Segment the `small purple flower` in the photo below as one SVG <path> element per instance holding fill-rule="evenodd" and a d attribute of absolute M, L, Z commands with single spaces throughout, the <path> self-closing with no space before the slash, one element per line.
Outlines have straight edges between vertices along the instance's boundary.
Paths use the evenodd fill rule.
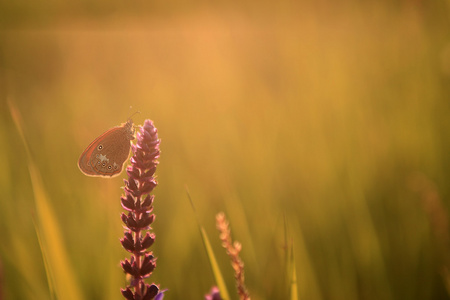
<path fill-rule="evenodd" d="M 205 300 L 222 300 L 219 289 L 215 286 L 213 286 L 209 294 L 205 295 Z"/>
<path fill-rule="evenodd" d="M 154 174 L 158 164 L 160 140 L 158 138 L 157 130 L 154 126 L 152 121 L 146 119 L 141 129 L 137 134 L 137 144 L 131 146 L 133 154 L 130 160 L 131 165 L 127 167 L 128 180 L 124 180 L 125 184 L 124 190 L 125 195 L 121 197 L 122 206 L 128 213 L 122 213 L 121 218 L 125 226 L 124 236 L 120 241 L 124 249 L 131 253 L 130 259 L 126 259 L 121 262 L 122 269 L 132 277 L 130 284 L 127 288 L 121 290 L 123 296 L 129 300 L 149 300 L 153 299 L 162 300 L 164 290 L 160 293 L 158 285 L 145 283 L 144 279 L 149 277 L 156 266 L 156 259 L 148 248 L 155 242 L 155 235 L 149 231 L 156 215 L 152 214 L 154 196 L 150 194 L 157 185 Z"/>

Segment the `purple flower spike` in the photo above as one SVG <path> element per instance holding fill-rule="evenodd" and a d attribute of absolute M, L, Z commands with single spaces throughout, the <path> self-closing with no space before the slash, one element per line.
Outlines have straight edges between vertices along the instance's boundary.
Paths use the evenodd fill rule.
<path fill-rule="evenodd" d="M 126 259 L 120 262 L 124 272 L 132 276 L 129 286 L 121 290 L 123 297 L 129 300 L 143 300 L 162 299 L 164 291 L 160 291 L 159 287 L 154 284 L 150 285 L 144 282 L 144 278 L 149 278 L 156 266 L 156 259 L 148 248 L 155 242 L 155 234 L 148 232 L 156 216 L 152 214 L 153 206 L 154 196 L 150 194 L 156 186 L 157 182 L 154 175 L 160 154 L 159 147 L 160 141 L 158 138 L 157 130 L 154 126 L 152 121 L 146 120 L 137 135 L 137 144 L 131 146 L 133 154 L 130 160 L 131 164 L 126 168 L 128 180 L 124 180 L 125 184 L 124 190 L 125 195 L 121 197 L 121 203 L 126 213 L 122 213 L 121 218 L 125 226 L 124 236 L 120 241 L 124 249 L 131 253 L 130 259 Z"/>

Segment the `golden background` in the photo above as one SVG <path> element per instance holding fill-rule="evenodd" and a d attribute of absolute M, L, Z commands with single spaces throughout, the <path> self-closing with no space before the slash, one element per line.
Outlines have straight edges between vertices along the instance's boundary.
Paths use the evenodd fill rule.
<path fill-rule="evenodd" d="M 199 218 L 208 233 L 233 299 L 237 299 L 230 262 L 220 244 L 213 217 L 222 210 L 230 221 L 233 238 L 242 242 L 247 285 L 253 299 L 288 299 L 288 249 L 293 245 L 300 299 L 449 299 L 444 283 L 449 280 L 442 269 L 449 263 L 447 208 L 450 191 L 450 1 L 207 1 L 47 1 L 0 1 L 0 135 L 1 183 L 0 218 L 0 299 L 122 299 L 119 289 L 127 284 L 118 262 L 128 256 L 118 241 L 123 234 L 120 198 L 124 175 L 111 179 L 85 177 L 76 166 L 79 155 L 97 135 L 124 122 L 135 111 L 142 112 L 132 118 L 137 126 L 148 118 L 154 121 L 162 141 L 154 205 L 156 242 L 151 249 L 158 258 L 157 267 L 149 280 L 169 289 L 164 299 L 201 299 L 215 283 L 193 211 L 186 195 L 187 185 Z M 36 170 L 40 174 L 46 199 L 55 218 L 48 220 L 36 204 L 39 194 L 32 180 Z M 49 285 L 44 262 L 46 250 L 65 263 L 59 272 L 52 264 L 55 280 L 54 293 Z M 39 236 L 39 228 L 47 228 L 61 238 L 61 247 L 41 246 L 49 236 Z M 30 156 L 13 120 L 14 107 L 19 114 Z"/>

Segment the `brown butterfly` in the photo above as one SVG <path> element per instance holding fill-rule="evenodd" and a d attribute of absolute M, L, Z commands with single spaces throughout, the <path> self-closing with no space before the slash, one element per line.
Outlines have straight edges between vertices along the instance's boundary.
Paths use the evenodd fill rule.
<path fill-rule="evenodd" d="M 131 146 L 130 141 L 134 139 L 134 129 L 132 120 L 130 119 L 125 123 L 110 129 L 95 139 L 82 153 L 78 161 L 78 166 L 82 173 L 89 176 L 111 177 L 119 175 L 122 170 L 124 162 L 128 158 Z"/>

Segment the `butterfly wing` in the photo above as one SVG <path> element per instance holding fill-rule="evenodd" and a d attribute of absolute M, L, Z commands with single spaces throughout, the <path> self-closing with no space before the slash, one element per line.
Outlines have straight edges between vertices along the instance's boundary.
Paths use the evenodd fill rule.
<path fill-rule="evenodd" d="M 93 170 L 97 175 L 102 176 L 114 176 L 120 174 L 122 170 L 123 164 L 129 155 L 130 149 L 130 140 L 120 131 L 113 131 L 115 132 L 110 132 L 106 138 L 108 143 L 103 143 L 103 149 L 99 151 L 98 147 L 93 151 L 90 160 L 90 164 Z"/>
<path fill-rule="evenodd" d="M 95 139 L 83 152 L 80 157 L 78 161 L 78 166 L 81 171 L 86 175 L 91 176 L 98 176 L 92 168 L 90 163 L 90 159 L 92 155 L 93 152 L 97 147 L 98 142 L 104 137 L 104 135 L 108 133 L 110 131 L 107 131 L 100 136 Z"/>
<path fill-rule="evenodd" d="M 79 168 L 85 175 L 92 176 L 98 176 L 111 177 L 120 174 L 122 170 L 123 164 L 128 157 L 130 149 L 130 140 L 134 139 L 131 120 L 121 126 L 112 128 L 101 135 L 92 142 L 85 150 L 80 157 L 78 163 Z"/>

